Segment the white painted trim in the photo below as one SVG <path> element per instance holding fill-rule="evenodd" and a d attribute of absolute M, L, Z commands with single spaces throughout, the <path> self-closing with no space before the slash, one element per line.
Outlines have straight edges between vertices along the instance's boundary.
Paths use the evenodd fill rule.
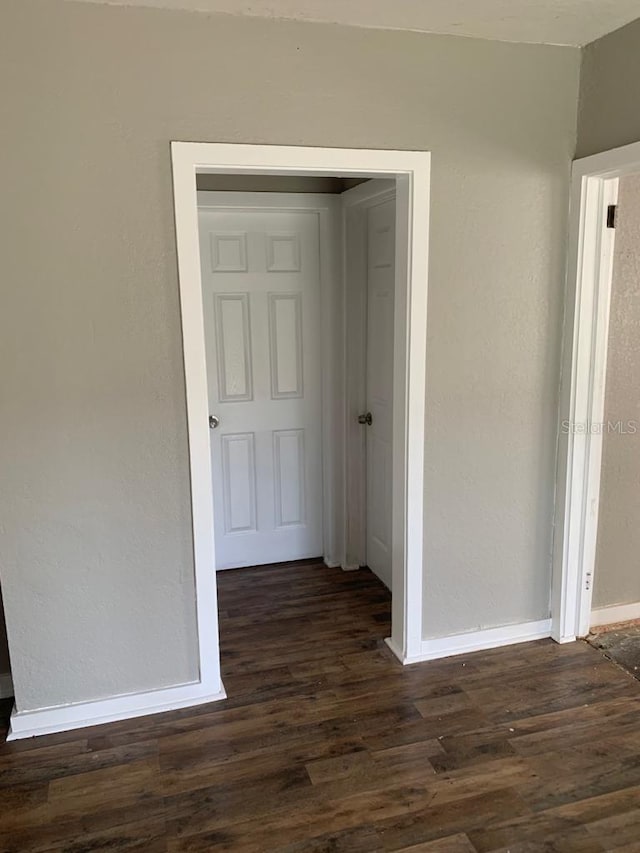
<path fill-rule="evenodd" d="M 611 177 L 619 177 L 637 173 L 640 168 L 640 141 L 583 158 L 574 161 L 572 172 L 573 177 L 596 177 L 604 178 Z"/>
<path fill-rule="evenodd" d="M 403 662 L 409 664 L 422 662 L 510 645 L 542 639 L 550 637 L 551 627 L 551 619 L 546 619 L 465 633 L 442 638 L 423 640 L 419 652 L 413 656 L 405 658 Z M 401 657 L 396 649 L 390 642 L 390 647 L 397 657 Z"/>
<path fill-rule="evenodd" d="M 367 248 L 367 213 L 369 209 L 395 197 L 395 180 L 372 180 L 359 185 L 341 194 L 343 239 L 344 322 L 344 409 L 343 414 L 345 449 L 344 480 L 345 507 L 343 516 L 344 522 L 345 555 L 344 570 L 349 571 L 366 564 L 366 433 L 357 422 L 357 415 L 365 411 L 367 402 L 367 277 L 368 273 Z M 398 241 L 407 242 L 408 234 L 395 234 Z"/>
<path fill-rule="evenodd" d="M 10 673 L 2 673 L 0 676 L 0 699 L 12 698 L 14 695 L 14 690 L 13 686 L 12 677 Z"/>
<path fill-rule="evenodd" d="M 344 558 L 344 537 L 342 525 L 344 499 L 343 490 L 343 457 L 344 435 L 342 431 L 342 385 L 344 373 L 343 336 L 340 332 L 342 283 L 340 264 L 342 234 L 339 197 L 329 194 L 309 193 L 234 192 L 222 191 L 197 191 L 198 207 L 202 209 L 232 209 L 272 211 L 292 210 L 313 213 L 318 216 L 320 257 L 321 351 L 322 438 L 323 514 L 323 557 L 327 565 L 340 565 Z"/>
<path fill-rule="evenodd" d="M 404 659 L 413 657 L 421 647 L 423 634 L 424 568 L 424 471 L 427 365 L 426 360 L 427 338 L 428 254 L 427 248 L 430 220 L 430 158 L 421 171 L 416 169 L 396 177 L 396 233 L 409 235 L 406 244 L 396 239 L 396 271 L 394 335 L 393 472 L 392 567 L 393 584 L 392 615 L 392 638 L 396 646 L 402 649 Z M 398 624 L 403 626 L 402 632 L 397 630 Z"/>
<path fill-rule="evenodd" d="M 564 605 L 559 628 L 554 627 L 554 636 L 565 641 L 575 636 L 583 636 L 588 632 L 595 559 L 600 483 L 600 470 L 603 438 L 600 432 L 590 433 L 590 425 L 599 425 L 603 421 L 612 259 L 615 230 L 606 228 L 606 210 L 608 204 L 615 203 L 617 192 L 617 179 L 584 179 L 580 177 L 576 191 L 580 214 L 576 237 L 576 256 L 578 260 L 575 288 L 575 321 L 570 351 L 572 355 L 569 409 L 561 408 L 567 415 L 560 420 L 559 441 L 566 442 L 567 476 L 566 494 L 565 587 Z"/>
<path fill-rule="evenodd" d="M 606 206 L 616 202 L 619 176 L 640 171 L 640 142 L 576 161 L 573 166 L 563 348 L 563 363 L 560 394 L 551 610 L 552 614 L 552 636 L 558 642 L 569 642 L 588 633 L 590 626 L 600 492 L 600 479 L 603 436 L 599 425 L 603 421 L 612 265 L 615 231 L 606 227 Z"/>
<path fill-rule="evenodd" d="M 590 621 L 591 628 L 620 623 L 640 619 L 640 602 L 633 602 L 635 603 L 621 604 L 591 610 Z"/>
<path fill-rule="evenodd" d="M 593 306 L 592 345 L 590 356 L 590 408 L 587 412 L 587 423 L 598 424 L 604 422 L 607 359 L 615 234 L 615 229 L 606 229 L 607 208 L 609 204 L 616 204 L 618 196 L 618 178 L 608 178 L 597 181 L 599 197 L 585 213 L 586 229 L 593 215 L 597 252 L 593 278 L 594 290 Z M 578 460 L 583 449 L 585 466 L 579 478 L 584 489 L 582 512 L 583 531 L 582 546 L 582 579 L 579 583 L 580 597 L 577 616 L 577 635 L 581 637 L 588 633 L 589 628 L 595 572 L 600 495 L 602 455 L 604 440 L 603 432 L 600 428 L 597 432 L 587 435 L 580 449 L 574 439 L 574 451 Z"/>
<path fill-rule="evenodd" d="M 212 696 L 221 695 L 223 691 L 220 672 L 217 591 L 215 576 L 215 553 L 213 523 L 213 499 L 209 442 L 207 381 L 202 296 L 200 282 L 200 260 L 195 171 L 186 161 L 172 160 L 173 171 L 175 219 L 182 329 L 191 489 L 192 521 L 194 553 L 194 572 L 200 672 L 200 695 Z"/>
<path fill-rule="evenodd" d="M 200 682 L 186 685 L 120 696 L 112 698 L 24 712 L 13 711 L 7 740 L 9 741 L 81 728 L 214 702 L 224 699 L 226 695 L 223 684 L 217 693 L 209 695 Z"/>
<path fill-rule="evenodd" d="M 343 177 L 394 178 L 401 173 L 415 173 L 422 178 L 429 169 L 430 152 L 401 150 L 332 148 L 222 143 L 174 142 L 170 143 L 174 161 L 179 160 L 195 172 L 218 173 L 237 173 L 309 176 L 325 175 Z"/>
<path fill-rule="evenodd" d="M 206 554 L 208 574 L 203 583 L 196 567 L 196 588 L 199 614 L 217 617 L 211 609 L 215 602 L 213 531 L 213 503 L 208 445 L 207 396 L 196 202 L 196 172 L 349 176 L 396 179 L 398 228 L 410 235 L 405 245 L 396 242 L 396 335 L 394 359 L 394 445 L 392 550 L 393 554 L 393 590 L 392 639 L 405 657 L 410 656 L 421 644 L 422 624 L 425 404 L 430 164 L 429 152 L 172 142 L 172 154 L 180 287 L 183 310 L 191 320 L 183 328 L 188 395 L 188 420 L 193 503 L 196 562 Z M 209 635 L 209 657 L 215 657 L 219 674 L 219 654 L 217 618 L 213 618 Z"/>

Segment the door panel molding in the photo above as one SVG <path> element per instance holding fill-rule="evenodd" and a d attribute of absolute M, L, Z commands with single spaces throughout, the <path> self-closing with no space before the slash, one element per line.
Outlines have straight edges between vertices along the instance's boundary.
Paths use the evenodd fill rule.
<path fill-rule="evenodd" d="M 268 293 L 269 344 L 271 368 L 271 399 L 280 399 L 299 398 L 304 396 L 304 384 L 302 326 L 302 294 L 297 292 Z M 292 303 L 286 307 L 284 312 L 279 310 L 281 303 Z M 294 344 L 287 354 L 284 348 L 289 343 Z M 289 320 L 289 329 L 283 328 Z"/>
<path fill-rule="evenodd" d="M 303 525 L 306 519 L 305 459 L 304 444 L 306 431 L 302 428 L 278 430 L 273 431 L 273 451 L 276 528 L 282 528 Z M 282 484 L 286 482 L 282 476 L 283 469 L 290 472 L 294 467 L 297 475 L 294 488 L 286 489 L 290 492 L 288 501 Z M 282 463 L 286 460 L 290 463 L 286 466 Z M 294 444 L 293 453 L 291 451 L 291 444 Z M 287 444 L 290 450 L 287 454 Z M 295 491 L 296 495 L 290 494 Z"/>
<path fill-rule="evenodd" d="M 247 402 L 253 400 L 253 373 L 249 297 L 248 293 L 215 293 L 214 298 L 215 308 L 214 312 L 217 355 L 218 387 L 221 402 Z M 242 364 L 242 383 L 231 375 L 231 365 L 236 366 Z M 227 335 L 226 329 L 234 320 L 236 324 L 233 335 Z M 239 318 L 237 307 L 238 303 L 240 311 Z M 226 308 L 235 309 L 232 313 Z"/>
<path fill-rule="evenodd" d="M 221 448 L 224 503 L 224 528 L 226 534 L 246 533 L 257 529 L 257 499 L 255 453 L 255 433 L 232 433 L 221 436 Z"/>

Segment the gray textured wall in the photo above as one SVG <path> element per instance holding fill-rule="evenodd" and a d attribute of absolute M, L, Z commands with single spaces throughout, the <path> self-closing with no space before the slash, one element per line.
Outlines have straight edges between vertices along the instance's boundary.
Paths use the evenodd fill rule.
<path fill-rule="evenodd" d="M 594 584 L 593 607 L 600 607 L 640 601 L 640 176 L 634 175 L 620 179 L 618 225 L 616 230 L 606 383 L 605 420 L 615 424 L 620 423 L 625 432 L 608 432 L 604 434 L 598 531 Z"/>
<path fill-rule="evenodd" d="M 590 44 L 584 49 L 581 74 L 577 153 L 578 158 L 584 156 L 640 141 L 640 19 Z"/>
<path fill-rule="evenodd" d="M 186 425 L 169 153 L 169 140 L 188 140 L 417 149 L 433 151 L 433 204 L 428 356 L 426 479 L 426 634 L 431 637 L 548 616 L 557 390 L 569 163 L 574 150 L 579 63 L 578 50 L 386 31 L 37 0 L 5 0 L 0 7 L 0 100 L 3 104 L 1 178 L 4 205 L 0 233 L 5 295 L 0 328 L 3 441 L 0 446 L 2 580 L 18 704 L 22 710 L 185 682 L 197 677 Z"/>

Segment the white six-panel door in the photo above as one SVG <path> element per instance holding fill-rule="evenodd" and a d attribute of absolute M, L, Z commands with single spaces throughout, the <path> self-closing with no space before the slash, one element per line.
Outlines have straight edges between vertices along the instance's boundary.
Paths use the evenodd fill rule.
<path fill-rule="evenodd" d="M 367 408 L 371 416 L 371 424 L 366 427 L 367 506 L 366 519 L 366 531 L 367 564 L 391 590 L 392 582 L 391 535 L 392 507 L 392 451 L 395 265 L 395 200 L 391 199 L 367 210 Z"/>
<path fill-rule="evenodd" d="M 318 215 L 314 212 L 283 209 L 198 208 L 210 412 L 219 423 L 211 432 L 216 559 L 217 569 L 293 560 L 322 555 L 321 361 L 319 325 L 320 309 L 320 263 Z"/>

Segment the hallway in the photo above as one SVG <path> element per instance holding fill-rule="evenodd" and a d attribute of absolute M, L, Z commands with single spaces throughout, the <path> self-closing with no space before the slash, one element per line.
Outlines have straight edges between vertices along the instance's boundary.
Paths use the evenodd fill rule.
<path fill-rule="evenodd" d="M 369 571 L 347 573 L 308 563 L 219 573 L 223 676 L 229 699 L 217 704 L 0 746 L 0 851 L 136 850 L 141 851 L 318 851 L 442 853 L 565 851 L 640 851 L 640 689 L 638 683 L 584 642 L 559 646 L 548 640 L 402 668 L 382 641 L 389 631 L 389 594 Z"/>

